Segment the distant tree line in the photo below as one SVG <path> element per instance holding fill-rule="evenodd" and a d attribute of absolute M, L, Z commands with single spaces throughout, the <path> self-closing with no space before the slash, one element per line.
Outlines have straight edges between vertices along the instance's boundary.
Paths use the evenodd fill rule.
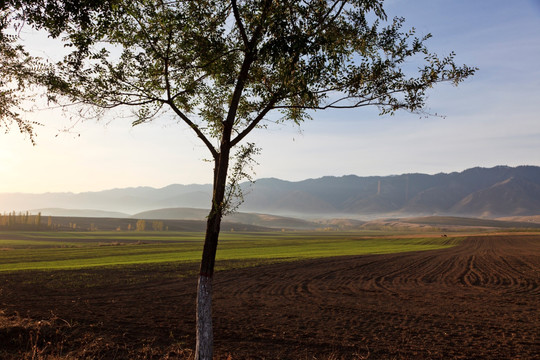
<path fill-rule="evenodd" d="M 41 219 L 42 217 L 40 212 L 36 215 L 31 215 L 28 211 L 24 213 L 22 212 L 17 213 L 15 211 L 8 213 L 0 214 L 0 228 L 4 229 L 15 230 L 38 230 L 42 228 Z"/>
<path fill-rule="evenodd" d="M 96 223 L 87 223 L 81 219 L 82 224 L 74 221 L 77 218 L 70 218 L 68 222 L 59 218 L 54 219 L 48 215 L 46 222 L 42 219 L 42 213 L 32 214 L 28 212 L 19 212 L 14 211 L 6 213 L 0 214 L 0 230 L 27 231 L 100 231 Z M 140 219 L 135 222 L 121 225 L 116 227 L 116 231 L 167 231 L 168 227 L 160 220 L 147 221 Z"/>
<path fill-rule="evenodd" d="M 38 214 L 30 214 L 28 211 L 24 212 L 20 212 L 12 211 L 12 212 L 0 214 L 0 230 L 34 230 L 45 231 L 49 230 L 52 231 L 60 229 L 60 225 L 54 224 L 51 216 L 48 216 L 46 224 L 42 222 L 42 215 L 40 211 Z M 72 228 L 75 229 L 76 225 Z M 70 228 L 72 226 L 70 223 Z"/>

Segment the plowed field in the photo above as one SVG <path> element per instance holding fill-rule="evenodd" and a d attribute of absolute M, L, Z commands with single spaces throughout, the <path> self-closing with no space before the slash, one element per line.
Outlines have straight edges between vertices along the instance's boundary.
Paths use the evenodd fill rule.
<path fill-rule="evenodd" d="M 456 247 L 440 250 L 383 255 L 330 258 L 269 265 L 217 272 L 214 284 L 215 347 L 218 358 L 254 359 L 540 359 L 540 235 L 500 235 L 469 237 Z M 4 310 L 0 338 L 5 358 L 16 358 L 25 351 L 27 356 L 53 354 L 65 357 L 97 359 L 166 358 L 183 358 L 194 346 L 195 276 L 174 279 L 163 269 L 162 280 L 140 281 L 147 273 L 133 269 L 107 274 L 104 269 L 79 271 L 84 279 L 115 277 L 107 286 L 91 286 L 74 289 L 60 286 L 54 279 L 54 272 L 46 276 L 31 272 L 0 274 L 0 309 Z M 62 276 L 77 277 L 77 271 L 65 271 Z M 174 271 L 193 271 L 195 266 L 191 265 Z M 44 279 L 36 284 L 36 276 Z"/>

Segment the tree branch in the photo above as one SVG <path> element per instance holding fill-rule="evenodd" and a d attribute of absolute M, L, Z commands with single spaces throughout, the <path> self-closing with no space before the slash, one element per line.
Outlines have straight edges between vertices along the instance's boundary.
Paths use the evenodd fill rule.
<path fill-rule="evenodd" d="M 188 90 L 181 90 L 183 91 L 179 91 L 173 95 L 169 94 L 167 94 L 168 98 L 170 101 L 174 101 L 177 97 L 188 92 Z M 197 83 L 203 80 L 209 76 L 209 74 L 203 74 L 198 78 L 193 81 L 193 83 Z M 169 82 L 169 86 L 170 88 L 170 84 Z M 167 81 L 169 81 L 168 79 Z"/>
<path fill-rule="evenodd" d="M 143 34 L 147 41 L 147 43 L 150 47 L 159 57 L 163 58 L 163 53 L 161 49 L 160 50 L 158 44 L 154 44 L 154 42 L 150 37 L 146 29 L 138 16 L 136 16 L 130 11 L 127 13 L 138 23 Z"/>
<path fill-rule="evenodd" d="M 246 48 L 249 46 L 249 41 L 243 24 L 238 9 L 236 0 L 232 0 L 231 2 L 235 19 L 237 25 L 241 35 L 243 41 Z"/>
<path fill-rule="evenodd" d="M 274 96 L 269 102 L 266 106 L 249 125 L 236 136 L 231 142 L 231 147 L 234 147 L 236 145 L 247 135 L 255 128 L 269 111 L 273 109 L 276 102 L 278 101 L 277 96 Z"/>
<path fill-rule="evenodd" d="M 340 0 L 336 0 L 338 1 L 335 1 L 326 14 L 324 14 L 322 18 L 319 22 L 315 23 L 313 27 L 308 30 L 307 33 L 310 37 L 311 36 L 316 33 L 320 32 L 325 29 L 326 25 L 330 24 L 331 23 L 340 15 L 343 10 L 345 5 L 346 5 L 347 1 Z M 326 22 L 326 21 L 330 16 L 334 10 L 338 3 L 340 3 L 341 1 L 341 6 L 331 19 L 330 21 Z"/>
<path fill-rule="evenodd" d="M 271 5 L 272 1 L 273 0 L 266 0 L 264 5 L 259 24 L 258 24 L 253 33 L 252 39 L 249 41 L 248 48 L 250 51 L 255 48 L 256 45 L 259 40 L 259 38 L 262 34 L 262 30 L 263 24 L 266 21 L 267 13 Z"/>
<path fill-rule="evenodd" d="M 328 104 L 321 106 L 295 105 L 283 105 L 275 106 L 274 109 L 297 109 L 314 110 L 337 109 L 349 109 L 367 106 L 371 105 L 380 106 L 387 106 L 394 105 L 389 103 L 385 103 L 380 100 L 380 96 L 378 97 L 363 98 L 359 96 L 344 96 Z M 348 105 L 337 105 L 342 102 L 351 99 L 355 99 L 357 100 L 354 104 Z M 394 91 L 391 93 L 397 93 L 402 91 Z"/>
<path fill-rule="evenodd" d="M 238 51 L 243 52 L 243 50 L 238 48 L 233 48 L 223 53 L 204 64 L 203 65 L 193 66 L 186 66 L 186 69 L 204 69 L 213 64 L 221 58 L 227 55 Z"/>
<path fill-rule="evenodd" d="M 167 103 L 176 114 L 190 127 L 203 142 L 207 147 L 211 153 L 215 160 L 219 155 L 217 151 L 212 144 L 204 134 L 195 123 L 194 123 L 176 106 L 172 100 L 168 99 L 165 103 Z"/>
<path fill-rule="evenodd" d="M 156 102 L 156 99 L 150 99 L 142 100 L 143 99 L 136 101 L 112 101 L 101 104 L 96 103 L 91 101 L 82 101 L 79 103 L 94 106 L 98 108 L 105 109 L 112 109 L 121 106 L 139 106 L 148 104 Z M 124 95 L 119 93 L 118 95 Z"/>
<path fill-rule="evenodd" d="M 170 32 L 168 37 L 167 44 L 167 49 L 166 56 L 164 60 L 164 69 L 165 83 L 166 89 L 167 99 L 171 99 L 171 90 L 169 78 L 169 62 L 170 50 L 171 42 L 172 32 Z"/>

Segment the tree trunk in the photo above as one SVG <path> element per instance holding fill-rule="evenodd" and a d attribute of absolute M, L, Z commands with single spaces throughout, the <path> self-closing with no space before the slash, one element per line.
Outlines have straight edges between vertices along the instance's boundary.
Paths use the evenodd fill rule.
<path fill-rule="evenodd" d="M 196 360 L 211 360 L 213 355 L 213 339 L 212 316 L 212 276 L 205 276 L 201 274 L 199 276 L 197 298 L 197 327 Z"/>
<path fill-rule="evenodd" d="M 215 260 L 222 217 L 223 213 L 226 184 L 230 150 L 228 142 L 222 143 L 221 152 L 215 162 L 212 206 L 207 221 L 207 226 L 198 282 L 197 300 L 196 343 L 195 360 L 212 360 L 213 354 L 212 302 L 212 285 Z"/>

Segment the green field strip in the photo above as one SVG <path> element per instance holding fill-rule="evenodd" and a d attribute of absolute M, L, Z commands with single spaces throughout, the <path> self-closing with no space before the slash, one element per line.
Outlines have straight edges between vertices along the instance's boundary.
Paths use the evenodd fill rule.
<path fill-rule="evenodd" d="M 189 252 L 167 253 L 162 252 L 151 254 L 147 253 L 116 256 L 103 256 L 47 261 L 36 261 L 31 263 L 25 262 L 6 264 L 6 268 L 0 264 L 0 271 L 35 270 L 49 270 L 72 269 L 79 269 L 91 267 L 127 265 L 155 263 L 168 262 L 192 262 L 196 257 L 200 257 L 200 251 L 195 252 Z"/>
<path fill-rule="evenodd" d="M 79 243 L 86 243 L 110 241 L 128 241 L 132 242 L 141 241 L 147 242 L 154 241 L 158 241 L 199 240 L 204 238 L 204 234 L 192 232 L 116 232 L 112 231 L 102 232 L 16 232 L 5 232 L 0 232 L 0 241 L 19 240 L 33 240 L 37 242 L 53 242 L 57 241 L 61 242 L 68 241 Z"/>
<path fill-rule="evenodd" d="M 48 243 L 42 236 L 38 242 L 34 240 L 41 234 L 19 234 L 20 239 L 0 239 L 0 248 L 14 247 L 13 249 L 0 251 L 0 271 L 37 270 L 74 269 L 91 267 L 174 262 L 198 262 L 201 256 L 204 234 L 182 233 L 164 236 L 151 236 L 154 240 L 136 244 L 141 238 L 140 233 L 130 233 L 134 236 L 122 235 L 122 239 L 131 243 L 119 245 L 95 245 L 106 239 L 111 239 L 115 233 L 57 233 L 58 236 L 48 236 Z M 367 237 L 352 233 L 277 233 L 227 233 L 221 237 L 216 260 L 274 260 L 286 261 L 314 258 L 354 255 L 376 254 L 431 250 L 453 246 L 459 242 L 459 238 L 423 237 L 413 238 Z M 16 248 L 22 245 L 30 248 Z M 43 249 L 44 243 L 49 246 Z"/>

